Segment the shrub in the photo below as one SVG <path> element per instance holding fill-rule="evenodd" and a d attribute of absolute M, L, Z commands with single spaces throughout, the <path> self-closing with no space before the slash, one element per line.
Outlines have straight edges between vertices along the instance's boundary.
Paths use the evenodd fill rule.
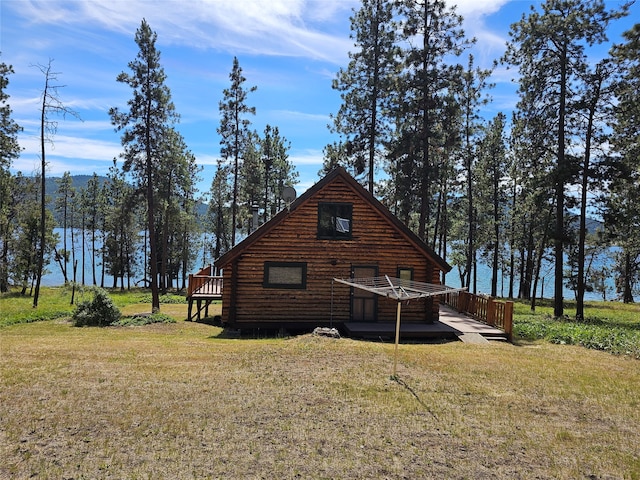
<path fill-rule="evenodd" d="M 106 291 L 100 288 L 95 288 L 93 300 L 81 302 L 74 311 L 72 318 L 77 326 L 108 326 L 118 321 L 121 316 L 120 310 L 116 307 Z"/>

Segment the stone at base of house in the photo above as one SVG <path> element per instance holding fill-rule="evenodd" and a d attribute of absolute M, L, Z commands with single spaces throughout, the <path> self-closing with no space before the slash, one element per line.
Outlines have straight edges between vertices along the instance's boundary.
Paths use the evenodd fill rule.
<path fill-rule="evenodd" d="M 335 338 L 340 338 L 340 334 L 336 328 L 320 327 L 316 327 L 313 331 L 313 335 L 316 336 L 325 336 Z"/>

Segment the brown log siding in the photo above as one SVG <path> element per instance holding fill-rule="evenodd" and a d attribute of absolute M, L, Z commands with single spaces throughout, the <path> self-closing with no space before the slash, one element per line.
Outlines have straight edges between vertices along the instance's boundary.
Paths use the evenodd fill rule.
<path fill-rule="evenodd" d="M 293 324 L 316 326 L 342 323 L 350 320 L 350 287 L 331 281 L 334 277 L 349 278 L 353 265 L 378 266 L 378 276 L 396 277 L 398 267 L 413 267 L 414 280 L 439 284 L 439 269 L 385 217 L 375 209 L 349 185 L 339 179 L 328 185 L 294 211 L 258 241 L 250 245 L 232 262 L 223 266 L 225 288 L 223 294 L 223 321 L 238 326 L 268 324 Z M 352 240 L 317 240 L 317 208 L 318 202 L 348 202 L 353 204 Z M 306 290 L 263 288 L 264 262 L 307 262 L 307 281 Z M 437 318 L 438 302 L 427 299 L 403 305 L 403 322 L 426 322 Z M 395 300 L 379 297 L 378 302 L 378 321 L 394 321 L 396 312 Z"/>

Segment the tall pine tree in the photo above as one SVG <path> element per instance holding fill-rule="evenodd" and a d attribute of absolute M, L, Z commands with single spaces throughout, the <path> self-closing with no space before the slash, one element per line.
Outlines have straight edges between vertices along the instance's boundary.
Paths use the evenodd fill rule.
<path fill-rule="evenodd" d="M 157 34 L 152 31 L 148 23 L 143 19 L 140 27 L 136 32 L 135 41 L 139 48 L 136 59 L 129 63 L 130 73 L 123 72 L 118 75 L 117 81 L 130 86 L 133 91 L 133 96 L 127 103 L 129 111 L 122 111 L 117 108 L 110 109 L 111 120 L 117 131 L 123 131 L 121 141 L 123 146 L 124 170 L 133 172 L 139 188 L 143 190 L 147 205 L 147 225 L 149 250 L 150 282 L 152 297 L 152 313 L 160 310 L 158 279 L 158 257 L 155 219 L 156 213 L 155 203 L 156 187 L 154 183 L 154 173 L 161 163 L 163 139 L 168 128 L 172 126 L 177 119 L 169 88 L 165 85 L 166 75 L 160 61 L 160 53 L 156 48 Z"/>
<path fill-rule="evenodd" d="M 340 69 L 332 84 L 333 88 L 341 92 L 342 103 L 337 114 L 333 119 L 332 129 L 345 137 L 346 155 L 358 175 L 367 172 L 366 183 L 370 192 L 374 193 L 375 171 L 376 159 L 380 157 L 380 147 L 388 140 L 390 125 L 388 117 L 390 96 L 394 80 L 399 70 L 398 48 L 396 42 L 396 26 L 393 20 L 395 11 L 394 3 L 383 0 L 363 0 L 361 8 L 351 18 L 351 38 L 355 40 L 356 51 L 349 53 L 350 61 L 346 70 Z"/>
<path fill-rule="evenodd" d="M 535 127 L 546 133 L 546 147 L 554 152 L 555 162 L 553 181 L 555 192 L 555 215 L 554 244 L 555 256 L 554 285 L 554 315 L 560 318 L 563 314 L 564 260 L 566 195 L 565 190 L 572 180 L 575 171 L 568 148 L 576 131 L 575 84 L 579 84 L 586 67 L 585 48 L 606 40 L 606 29 L 610 20 L 621 15 L 617 12 L 607 12 L 603 0 L 548 0 L 542 4 L 539 12 L 532 5 L 530 14 L 511 26 L 510 37 L 504 61 L 519 68 L 520 100 L 519 108 L 533 109 L 527 116 L 535 119 Z"/>
<path fill-rule="evenodd" d="M 231 87 L 223 90 L 223 100 L 219 102 L 219 109 L 221 116 L 220 127 L 216 130 L 221 136 L 221 155 L 223 159 L 230 163 L 231 173 L 233 180 L 232 185 L 231 212 L 232 216 L 231 223 L 231 246 L 235 246 L 236 238 L 236 231 L 238 212 L 238 202 L 240 197 L 239 186 L 239 177 L 241 173 L 241 162 L 249 131 L 250 120 L 246 116 L 255 114 L 255 107 L 248 106 L 247 101 L 249 94 L 258 88 L 254 86 L 247 89 L 243 86 L 246 79 L 242 74 L 242 69 L 236 56 L 234 57 L 232 70 L 229 76 Z"/>
<path fill-rule="evenodd" d="M 614 109 L 613 135 L 611 141 L 613 148 L 613 157 L 610 162 L 609 171 L 609 194 L 606 198 L 605 209 L 605 222 L 612 240 L 620 249 L 616 261 L 616 289 L 624 303 L 634 302 L 634 291 L 640 281 L 640 104 L 637 99 L 640 88 L 640 24 L 636 24 L 632 29 L 624 33 L 625 42 L 614 47 L 613 56 L 619 72 L 614 84 L 614 90 L 617 100 Z"/>
<path fill-rule="evenodd" d="M 14 73 L 12 66 L 0 62 L 0 292 L 7 292 L 9 288 L 9 273 L 10 269 L 9 256 L 9 248 L 11 240 L 12 222 L 12 203 L 14 182 L 9 169 L 14 159 L 18 158 L 20 151 L 17 136 L 22 129 L 11 117 L 12 110 L 8 102 L 9 96 L 6 92 L 9 81 L 9 75 Z"/>

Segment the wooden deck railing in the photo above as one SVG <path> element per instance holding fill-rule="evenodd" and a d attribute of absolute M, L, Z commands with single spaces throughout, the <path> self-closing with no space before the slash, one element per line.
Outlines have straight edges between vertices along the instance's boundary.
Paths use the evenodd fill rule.
<path fill-rule="evenodd" d="M 444 295 L 443 302 L 455 309 L 489 325 L 502 329 L 507 335 L 507 340 L 512 341 L 513 325 L 513 302 L 509 301 L 500 301 L 488 296 L 481 296 L 463 291 L 449 293 Z"/>
<path fill-rule="evenodd" d="M 190 274 L 187 292 L 187 298 L 192 297 L 195 295 L 208 296 L 217 296 L 221 297 L 223 284 L 223 276 L 213 276 L 197 275 Z"/>
<path fill-rule="evenodd" d="M 188 278 L 188 285 L 186 297 L 188 301 L 188 320 L 190 321 L 197 317 L 200 321 L 202 312 L 204 309 L 204 316 L 208 317 L 208 308 L 213 300 L 217 300 L 222 298 L 223 284 L 223 277 L 219 275 L 214 275 L 214 269 L 211 265 L 194 274 L 190 274 Z M 194 300 L 196 304 L 196 313 L 192 314 Z"/>
<path fill-rule="evenodd" d="M 195 274 L 190 274 L 188 278 L 187 298 L 191 297 L 195 294 L 205 296 L 217 296 L 221 297 L 223 284 L 223 276 L 214 275 L 214 268 L 210 265 Z"/>

